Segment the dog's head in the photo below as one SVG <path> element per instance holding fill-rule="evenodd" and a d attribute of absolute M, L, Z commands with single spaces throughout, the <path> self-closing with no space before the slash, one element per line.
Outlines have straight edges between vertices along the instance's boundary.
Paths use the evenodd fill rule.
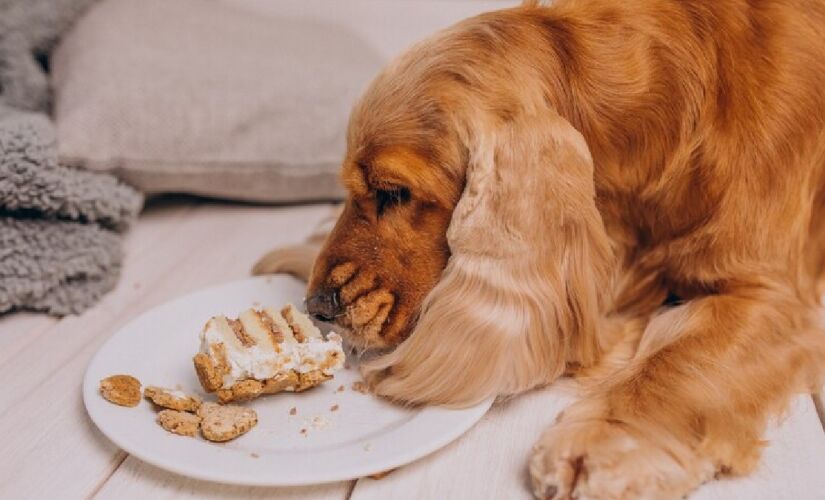
<path fill-rule="evenodd" d="M 473 402 L 492 394 L 517 392 L 556 378 L 568 362 L 588 362 L 595 354 L 594 324 L 610 252 L 601 218 L 595 206 L 591 158 L 582 136 L 553 110 L 529 69 L 507 63 L 506 46 L 483 41 L 487 29 L 474 34 L 470 23 L 417 46 L 381 74 L 356 107 L 350 121 L 343 179 L 350 196 L 314 267 L 306 302 L 310 313 L 347 327 L 350 342 L 360 347 L 400 347 L 364 367 L 368 379 L 379 393 L 409 401 L 432 401 L 457 404 Z"/>

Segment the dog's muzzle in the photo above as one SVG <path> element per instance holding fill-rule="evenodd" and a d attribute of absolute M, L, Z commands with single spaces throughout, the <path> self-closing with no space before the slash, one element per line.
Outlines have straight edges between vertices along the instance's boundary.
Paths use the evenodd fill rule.
<path fill-rule="evenodd" d="M 339 299 L 337 290 L 324 290 L 307 298 L 306 303 L 307 312 L 320 321 L 331 321 L 342 312 L 342 307 Z"/>

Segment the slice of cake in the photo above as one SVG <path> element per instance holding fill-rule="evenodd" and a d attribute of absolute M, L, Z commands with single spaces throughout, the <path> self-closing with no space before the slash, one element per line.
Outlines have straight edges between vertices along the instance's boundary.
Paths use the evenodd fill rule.
<path fill-rule="evenodd" d="M 244 310 L 236 320 L 218 316 L 211 318 L 200 333 L 201 345 L 200 351 L 193 360 L 200 382 L 206 391 L 215 392 L 221 402 L 249 400 L 263 394 L 271 394 L 283 391 L 301 392 L 332 378 L 334 372 L 343 366 L 345 357 L 342 348 L 342 338 L 332 331 L 325 339 L 309 318 L 289 303 L 280 312 L 271 308 Z"/>

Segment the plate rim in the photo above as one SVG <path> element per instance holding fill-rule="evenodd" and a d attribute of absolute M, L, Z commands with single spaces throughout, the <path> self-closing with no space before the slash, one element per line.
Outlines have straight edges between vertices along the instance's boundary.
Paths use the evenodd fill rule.
<path fill-rule="evenodd" d="M 121 332 L 140 322 L 160 309 L 173 308 L 178 303 L 192 300 L 199 295 L 207 295 L 220 289 L 260 282 L 268 284 L 278 281 L 301 282 L 293 277 L 284 275 L 266 275 L 223 282 L 194 290 L 153 306 L 137 315 L 114 331 L 97 350 L 88 363 L 83 377 L 82 396 L 87 415 L 101 433 L 123 451 L 149 464 L 180 475 L 214 483 L 253 486 L 285 487 L 318 485 L 358 479 L 406 465 L 431 454 L 459 438 L 474 426 L 483 417 L 493 404 L 495 397 L 490 397 L 473 406 L 461 409 L 453 409 L 437 406 L 424 407 L 417 411 L 410 420 L 392 430 L 416 428 L 435 422 L 447 427 L 446 431 L 434 438 L 421 440 L 421 444 L 410 447 L 388 459 L 379 460 L 382 466 L 369 463 L 377 460 L 369 460 L 360 466 L 342 468 L 340 474 L 327 474 L 321 479 L 313 479 L 300 476 L 294 480 L 257 473 L 245 476 L 242 468 L 233 468 L 227 473 L 200 470 L 196 467 L 189 467 L 174 460 L 165 460 L 162 453 L 144 453 L 144 449 L 123 437 L 99 411 L 100 405 L 98 388 L 100 380 L 92 380 L 93 372 L 107 348 Z"/>

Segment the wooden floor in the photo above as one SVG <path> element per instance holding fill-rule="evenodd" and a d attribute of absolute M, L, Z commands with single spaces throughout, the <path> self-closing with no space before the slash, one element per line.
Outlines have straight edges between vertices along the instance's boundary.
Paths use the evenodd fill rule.
<path fill-rule="evenodd" d="M 281 489 L 222 486 L 177 476 L 144 463 L 118 449 L 98 432 L 85 414 L 80 391 L 82 375 L 91 356 L 110 334 L 141 312 L 170 299 L 205 286 L 245 277 L 256 258 L 273 246 L 302 241 L 330 211 L 326 205 L 279 208 L 223 204 L 190 199 L 171 199 L 152 203 L 127 238 L 127 262 L 118 288 L 85 314 L 58 320 L 35 314 L 17 313 L 0 317 L 0 499 L 108 498 L 117 499 L 227 498 L 388 499 L 513 499 L 530 497 L 526 487 L 525 458 L 535 438 L 573 398 L 572 391 L 561 386 L 534 392 L 496 406 L 466 435 L 445 448 L 378 481 L 365 479 L 316 487 Z M 698 499 L 825 499 L 825 433 L 811 396 L 800 395 L 782 424 L 772 429 L 762 465 L 756 474 L 744 479 L 719 481 L 704 486 L 691 497 Z"/>

